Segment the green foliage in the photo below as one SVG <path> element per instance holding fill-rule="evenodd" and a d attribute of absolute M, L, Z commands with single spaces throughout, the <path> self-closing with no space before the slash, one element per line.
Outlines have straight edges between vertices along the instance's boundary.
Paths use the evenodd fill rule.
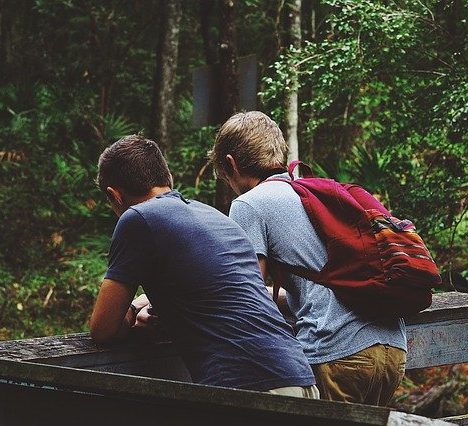
<path fill-rule="evenodd" d="M 178 126 L 176 130 L 177 134 L 180 135 L 180 140 L 169 155 L 168 160 L 170 168 L 173 174 L 175 187 L 186 197 L 196 199 L 212 205 L 214 204 L 215 188 L 215 180 L 212 167 L 208 161 L 208 152 L 212 147 L 214 139 L 215 131 L 214 127 L 205 127 L 195 130 L 191 128 L 192 102 L 186 97 L 180 99 L 176 109 Z"/>
<path fill-rule="evenodd" d="M 51 236 L 55 233 L 62 235 L 75 232 L 91 217 L 109 217 L 93 182 L 96 171 L 95 163 L 89 164 L 88 157 L 90 151 L 94 154 L 98 146 L 90 150 L 88 145 L 72 137 L 73 127 L 82 120 L 73 109 L 62 111 L 56 90 L 44 85 L 36 87 L 34 102 L 31 109 L 22 112 L 19 97 L 11 90 L 1 99 L 0 103 L 9 113 L 0 130 L 0 138 L 4 143 L 7 151 L 13 150 L 22 154 L 17 161 L 4 161 L 1 165 L 3 171 L 0 182 L 0 199 L 5 220 L 0 222 L 0 233 L 5 236 L 0 242 L 1 251 L 5 259 L 20 270 L 26 265 L 39 264 L 44 261 L 39 259 L 46 253 L 51 254 L 56 251 Z"/>
<path fill-rule="evenodd" d="M 103 129 L 102 136 L 104 140 L 111 143 L 127 135 L 135 133 L 135 125 L 129 122 L 125 117 L 114 114 L 107 114 L 102 117 Z"/>
<path fill-rule="evenodd" d="M 151 102 L 160 12 L 158 2 L 35 0 L 31 2 L 4 2 L 0 32 L 0 157 L 0 325 L 0 337 L 17 337 L 83 330 L 98 285 L 105 268 L 105 255 L 115 219 L 94 183 L 97 159 L 105 146 L 126 134 L 147 131 L 151 120 Z M 316 173 L 346 181 L 358 181 L 380 196 L 398 215 L 413 218 L 442 264 L 466 274 L 466 199 L 468 92 L 466 53 L 466 4 L 458 0 L 446 1 L 389 2 L 368 0 L 328 0 L 314 3 L 318 17 L 315 37 L 298 49 L 285 50 L 276 58 L 279 41 L 285 40 L 283 1 L 250 0 L 239 4 L 238 34 L 240 55 L 257 53 L 265 108 L 281 123 L 283 94 L 298 86 L 300 98 L 301 157 L 314 162 Z M 199 2 L 186 2 L 182 19 L 176 87 L 176 108 L 171 131 L 173 148 L 167 154 L 176 187 L 187 197 L 214 204 L 215 178 L 206 155 L 214 140 L 215 128 L 192 129 L 191 68 L 205 63 L 205 45 L 199 33 Z M 219 32 L 216 6 L 208 30 L 214 44 Z M 265 67 L 276 59 L 270 71 Z"/>
<path fill-rule="evenodd" d="M 463 235 L 461 225 L 466 208 L 468 89 L 465 34 L 460 13 L 453 1 L 444 9 L 436 2 L 420 2 L 399 4 L 366 0 L 329 0 L 325 2 L 333 9 L 327 20 L 329 31 L 323 38 L 305 42 L 303 48 L 286 50 L 273 66 L 274 73 L 264 79 L 265 89 L 262 95 L 267 107 L 278 120 L 282 121 L 282 98 L 296 80 L 300 92 L 303 152 L 307 158 L 312 152 L 318 173 L 360 183 L 377 194 L 399 215 L 413 218 L 435 252 L 441 265 L 462 264 L 468 253 L 461 243 Z M 308 147 L 306 141 L 313 141 Z"/>
<path fill-rule="evenodd" d="M 23 270 L 17 279 L 8 270 L 0 268 L 0 295 L 3 302 L 0 306 L 0 324 L 8 324 L 8 329 L 0 328 L 0 337 L 11 339 L 62 333 L 84 331 L 101 281 L 107 265 L 106 254 L 109 242 L 107 236 L 99 234 L 82 236 L 73 248 L 64 246 L 63 256 L 50 265 L 46 265 L 41 268 L 36 267 Z"/>

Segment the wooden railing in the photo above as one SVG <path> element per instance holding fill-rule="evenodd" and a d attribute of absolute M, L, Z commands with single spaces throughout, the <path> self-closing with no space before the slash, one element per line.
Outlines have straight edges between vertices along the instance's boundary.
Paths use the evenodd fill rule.
<path fill-rule="evenodd" d="M 442 420 L 432 420 L 379 407 L 283 397 L 256 392 L 197 385 L 190 382 L 190 376 L 172 343 L 162 338 L 135 333 L 127 342 L 112 346 L 99 347 L 92 342 L 88 334 L 79 334 L 0 342 L 0 425 L 25 424 L 84 424 L 88 423 L 117 424 L 148 422 L 152 424 L 209 425 L 219 423 L 224 425 L 276 424 L 280 422 L 288 426 L 295 424 L 340 425 L 356 424 L 377 425 L 444 424 Z M 407 369 L 468 362 L 468 293 L 444 293 L 435 296 L 432 307 L 411 318 L 407 318 L 408 354 Z M 447 420 L 468 425 L 467 415 Z"/>

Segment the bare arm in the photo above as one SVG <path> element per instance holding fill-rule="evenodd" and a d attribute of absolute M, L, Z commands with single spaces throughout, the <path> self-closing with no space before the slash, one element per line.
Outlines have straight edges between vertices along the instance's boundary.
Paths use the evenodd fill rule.
<path fill-rule="evenodd" d="M 289 308 L 286 297 L 286 292 L 282 287 L 279 290 L 278 298 L 276 302 L 281 313 L 286 317 L 291 317 L 293 316 Z M 266 257 L 262 255 L 258 255 L 259 266 L 263 276 L 264 281 L 266 281 L 268 274 L 268 265 Z M 273 299 L 273 287 L 267 287 L 268 291 Z"/>
<path fill-rule="evenodd" d="M 132 326 L 134 325 L 136 316 L 132 309 L 129 308 L 137 288 L 132 288 L 118 281 L 108 279 L 104 279 L 99 292 L 90 321 L 90 333 L 92 338 L 98 343 L 106 343 L 116 339 L 125 337 Z"/>

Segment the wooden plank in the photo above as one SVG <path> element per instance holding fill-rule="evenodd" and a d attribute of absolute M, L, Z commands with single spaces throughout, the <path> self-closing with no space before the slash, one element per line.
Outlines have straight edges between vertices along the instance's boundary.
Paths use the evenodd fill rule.
<path fill-rule="evenodd" d="M 407 369 L 428 367 L 442 365 L 468 362 L 468 293 L 452 292 L 434 294 L 432 306 L 418 315 L 405 319 L 407 331 L 408 349 Z"/>
<path fill-rule="evenodd" d="M 43 337 L 39 338 L 0 342 L 0 359 L 24 360 L 35 359 L 48 358 L 52 357 L 56 358 L 69 356 L 79 354 L 92 354 L 109 352 L 111 351 L 116 352 L 120 349 L 116 346 L 98 347 L 90 338 L 88 332 L 68 335 Z"/>
<path fill-rule="evenodd" d="M 30 417 L 20 424 L 52 424 L 48 415 L 59 402 L 63 416 L 77 408 L 92 407 L 102 414 L 102 423 L 106 420 L 110 410 L 114 413 L 116 424 L 125 417 L 124 410 L 129 408 L 150 410 L 156 406 L 164 419 L 157 424 L 186 424 L 189 417 L 191 424 L 210 424 L 213 419 L 227 426 L 231 424 L 271 424 L 283 418 L 285 424 L 358 424 L 389 424 L 396 425 L 443 424 L 416 416 L 377 411 L 383 408 L 346 404 L 356 416 L 352 415 L 337 403 L 326 401 L 306 401 L 270 395 L 252 392 L 151 379 L 156 377 L 190 381 L 184 366 L 173 345 L 164 338 L 135 334 L 126 342 L 110 346 L 96 346 L 86 333 L 18 341 L 0 342 L 0 397 L 0 424 L 19 424 L 4 420 L 18 419 L 18 412 Z M 434 296 L 434 303 L 429 309 L 407 321 L 409 351 L 408 369 L 468 361 L 468 294 L 448 293 Z M 37 402 L 37 411 L 21 409 Z M 464 416 L 454 421 L 466 425 Z M 77 367 L 87 369 L 65 368 L 57 366 Z M 127 374 L 145 376 L 136 378 Z M 126 373 L 126 375 L 101 372 Z M 151 416 L 145 420 L 153 423 Z M 50 406 L 50 410 L 44 410 L 44 406 Z"/>
<path fill-rule="evenodd" d="M 468 414 L 464 414 L 466 415 L 455 416 L 447 417 L 439 419 L 450 423 L 456 424 L 460 426 L 468 426 Z"/>
<path fill-rule="evenodd" d="M 187 382 L 191 382 L 191 378 L 189 373 L 173 344 L 167 341 L 160 341 L 151 336 L 151 340 L 147 335 L 136 333 L 128 340 L 115 345 L 98 346 L 93 342 L 88 333 L 68 335 L 0 342 L 0 359 L 31 361 L 46 364 L 79 368 L 86 368 L 98 371 L 104 371 L 127 374 L 132 374 L 156 378 L 169 379 Z"/>
<path fill-rule="evenodd" d="M 174 346 L 165 338 L 136 333 L 127 341 L 116 345 L 98 346 L 92 341 L 87 333 L 0 342 L 0 359 L 28 360 L 64 366 L 121 372 L 129 371 L 136 374 L 167 378 L 159 368 L 150 366 L 149 359 L 168 366 L 172 363 L 171 370 L 177 380 L 188 380 L 188 374 Z M 452 292 L 434 295 L 434 301 L 431 307 L 418 315 L 407 320 L 407 328 L 409 352 L 408 357 L 408 368 L 416 368 L 453 363 L 468 362 L 468 294 Z"/>
<path fill-rule="evenodd" d="M 126 341 L 111 345 L 97 345 L 93 342 L 88 333 L 81 333 L 57 336 L 50 336 L 38 338 L 0 342 L 0 359 L 23 360 L 34 360 L 46 362 L 52 358 L 57 365 L 67 365 L 67 360 L 75 357 L 77 363 L 83 363 L 83 366 L 90 365 L 88 359 L 105 364 L 109 362 L 123 362 L 130 359 L 145 359 L 153 354 L 155 349 L 162 357 L 169 357 L 177 355 L 176 349 L 170 341 L 153 336 L 143 336 L 136 331 Z M 68 366 L 78 366 L 74 361 Z"/>
<path fill-rule="evenodd" d="M 433 301 L 431 306 L 427 309 L 418 314 L 404 319 L 407 325 L 416 324 L 420 324 L 443 321 L 447 320 L 466 319 L 468 318 L 468 293 L 454 292 L 445 292 L 443 293 L 438 293 L 433 295 Z"/>
<path fill-rule="evenodd" d="M 468 362 L 468 319 L 453 320 L 407 326 L 407 336 L 408 348 L 407 369 L 420 368 L 443 365 Z"/>
<path fill-rule="evenodd" d="M 408 414 L 395 415 L 387 408 L 318 400 L 311 400 L 273 395 L 259 392 L 247 391 L 115 374 L 106 373 L 33 363 L 7 360 L 0 360 L 0 384 L 3 389 L 0 400 L 0 419 L 8 420 L 11 413 L 11 404 L 24 403 L 24 407 L 29 407 L 26 397 L 31 401 L 31 392 L 38 389 L 40 398 L 45 398 L 49 393 L 55 402 L 60 401 L 61 409 L 71 403 L 69 395 L 78 392 L 82 397 L 92 394 L 96 395 L 94 399 L 104 398 L 106 402 L 114 401 L 114 410 L 128 409 L 126 403 L 115 404 L 116 400 L 129 401 L 141 420 L 140 414 L 149 407 L 161 424 L 213 424 L 212 419 L 222 421 L 223 425 L 240 424 L 246 425 L 275 424 L 280 420 L 287 425 L 357 425 L 415 425 L 426 424 L 443 425 L 448 423 L 426 419 Z M 53 411 L 48 414 L 49 424 L 53 424 L 56 419 Z M 89 406 L 83 404 L 82 409 L 89 413 Z M 182 418 L 178 417 L 178 413 L 186 413 Z M 165 407 L 166 411 L 161 411 L 158 407 Z M 75 404 L 75 410 L 79 410 L 80 406 Z M 15 396 L 14 402 L 9 394 Z"/>
<path fill-rule="evenodd" d="M 390 426 L 420 426 L 425 425 L 438 426 L 447 425 L 447 422 L 440 419 L 430 419 L 425 417 L 412 415 L 405 413 L 393 411 L 390 414 L 387 425 Z"/>

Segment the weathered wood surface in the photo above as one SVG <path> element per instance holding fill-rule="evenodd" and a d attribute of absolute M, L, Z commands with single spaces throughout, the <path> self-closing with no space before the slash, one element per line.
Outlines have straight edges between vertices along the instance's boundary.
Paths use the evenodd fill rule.
<path fill-rule="evenodd" d="M 459 363 L 468 362 L 468 319 L 464 320 L 444 321 L 434 323 L 429 323 L 418 325 L 409 325 L 407 328 L 408 352 L 407 369 L 418 368 Z"/>
<path fill-rule="evenodd" d="M 448 320 L 467 319 L 468 315 L 468 293 L 456 292 L 447 292 L 443 293 L 434 294 L 432 305 L 427 309 L 416 315 L 405 319 L 407 325 L 417 324 L 430 323 Z"/>
<path fill-rule="evenodd" d="M 135 336 L 127 342 L 112 346 L 96 346 L 87 333 L 0 342 L 0 359 L 25 360 L 72 367 L 139 374 L 162 378 L 175 378 L 179 380 L 188 380 L 188 374 L 174 346 L 165 338 L 158 337 L 150 339 L 146 336 Z M 407 369 L 457 363 L 468 362 L 468 294 L 451 292 L 435 295 L 432 306 L 418 315 L 407 320 L 408 351 Z M 156 367 L 155 358 L 162 367 Z M 170 373 L 164 375 L 164 371 Z"/>
<path fill-rule="evenodd" d="M 468 414 L 465 415 L 455 416 L 453 416 L 439 419 L 450 423 L 456 424 L 460 426 L 468 426 Z"/>
<path fill-rule="evenodd" d="M 91 339 L 88 333 L 76 334 L 0 342 L 0 359 L 23 361 L 31 361 L 39 363 L 78 368 L 86 368 L 94 370 L 146 376 L 156 378 L 169 379 L 187 382 L 191 381 L 191 377 L 177 351 L 174 345 L 166 339 L 160 337 L 151 339 L 146 335 L 140 335 L 136 332 L 127 342 L 114 345 L 98 346 Z"/>
<path fill-rule="evenodd" d="M 432 306 L 416 316 L 406 319 L 407 329 L 408 351 L 407 369 L 428 367 L 433 366 L 468 362 L 468 293 L 448 292 L 434 295 Z"/>
<path fill-rule="evenodd" d="M 18 419 L 22 419 L 21 424 L 76 424 L 99 423 L 121 425 L 132 419 L 127 415 L 130 410 L 134 422 L 136 417 L 139 423 L 182 425 L 208 425 L 221 423 L 225 426 L 232 425 L 270 425 L 275 424 L 306 425 L 443 425 L 448 423 L 393 411 L 387 408 L 280 396 L 257 392 L 238 390 L 124 375 L 114 374 L 34 363 L 0 360 L 0 422 L 7 425 L 18 424 Z M 86 412 L 78 413 L 69 412 L 66 420 L 57 414 L 66 412 L 73 406 Z M 38 395 L 41 404 L 34 404 Z M 15 411 L 23 406 L 23 412 Z M 79 415 L 80 423 L 75 422 Z"/>
<path fill-rule="evenodd" d="M 63 417 L 67 416 L 66 424 L 81 424 L 89 422 L 114 425 L 135 422 L 134 413 L 138 411 L 139 421 L 154 424 L 185 424 L 202 425 L 223 423 L 223 426 L 242 424 L 277 424 L 300 425 L 304 424 L 329 425 L 367 424 L 396 425 L 445 424 L 438 421 L 392 411 L 386 408 L 318 401 L 310 401 L 231 389 L 201 386 L 190 383 L 190 377 L 174 346 L 167 339 L 135 334 L 127 342 L 112 346 L 96 346 L 86 333 L 79 334 L 0 342 L 0 424 L 10 425 L 23 424 L 63 424 Z M 467 340 L 468 294 L 449 293 L 435 296 L 431 308 L 408 320 L 408 368 L 468 361 Z M 81 418 L 69 413 L 84 411 L 92 413 L 92 418 Z M 463 425 L 465 418 L 453 420 Z"/>

